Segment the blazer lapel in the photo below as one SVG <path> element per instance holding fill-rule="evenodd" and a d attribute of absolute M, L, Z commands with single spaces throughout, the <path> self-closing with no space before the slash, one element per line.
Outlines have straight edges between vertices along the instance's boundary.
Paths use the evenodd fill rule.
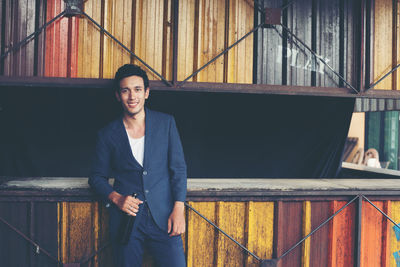
<path fill-rule="evenodd" d="M 148 163 L 151 157 L 152 144 L 155 143 L 151 141 L 154 134 L 155 127 L 155 123 L 152 112 L 149 109 L 145 108 L 145 141 L 144 152 L 143 167 L 148 170 Z"/>
<path fill-rule="evenodd" d="M 125 127 L 123 123 L 122 117 L 119 117 L 116 129 L 116 134 L 115 138 L 116 140 L 120 145 L 120 151 L 122 154 L 124 158 L 128 159 L 128 162 L 133 164 L 134 167 L 137 168 L 141 169 L 142 167 L 137 161 L 134 157 L 131 149 L 127 133 Z"/>

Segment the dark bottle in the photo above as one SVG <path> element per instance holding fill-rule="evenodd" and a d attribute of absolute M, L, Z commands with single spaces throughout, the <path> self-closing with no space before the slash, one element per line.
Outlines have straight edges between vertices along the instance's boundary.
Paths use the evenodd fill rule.
<path fill-rule="evenodd" d="M 132 231 L 136 216 L 132 216 L 124 212 L 123 217 L 122 217 L 120 226 L 118 230 L 118 235 L 117 237 L 120 244 L 124 245 L 128 244 L 130 236 Z M 134 193 L 131 195 L 135 198 L 138 196 L 136 195 L 138 194 Z"/>

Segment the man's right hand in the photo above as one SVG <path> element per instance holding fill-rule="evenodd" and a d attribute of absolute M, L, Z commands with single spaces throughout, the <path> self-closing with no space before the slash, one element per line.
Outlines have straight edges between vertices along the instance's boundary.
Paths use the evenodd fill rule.
<path fill-rule="evenodd" d="M 115 191 L 112 191 L 108 197 L 119 209 L 132 216 L 136 216 L 136 215 L 139 210 L 139 204 L 143 203 L 144 202 L 139 199 L 131 196 L 126 196 L 122 195 Z"/>

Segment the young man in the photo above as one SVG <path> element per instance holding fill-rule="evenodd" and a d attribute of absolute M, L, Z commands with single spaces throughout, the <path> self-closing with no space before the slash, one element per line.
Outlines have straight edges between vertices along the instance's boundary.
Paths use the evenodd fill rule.
<path fill-rule="evenodd" d="M 114 81 L 116 89 L 115 96 L 122 106 L 123 110 L 123 115 L 99 131 L 92 170 L 89 180 L 89 184 L 104 201 L 108 202 L 110 218 L 110 234 L 113 246 L 114 259 L 117 266 L 141 266 L 142 262 L 143 248 L 148 247 L 158 266 L 185 266 L 181 234 L 185 232 L 184 203 L 186 196 L 186 166 L 182 147 L 174 118 L 166 114 L 150 110 L 144 107 L 146 100 L 149 96 L 149 83 L 147 75 L 139 66 L 127 64 L 117 70 Z M 117 239 L 117 233 L 124 213 L 136 217 L 132 232 L 127 245 L 120 244 Z M 115 177 L 113 188 L 108 184 L 108 177 Z M 134 192 L 138 195 L 136 199 L 131 196 Z"/>

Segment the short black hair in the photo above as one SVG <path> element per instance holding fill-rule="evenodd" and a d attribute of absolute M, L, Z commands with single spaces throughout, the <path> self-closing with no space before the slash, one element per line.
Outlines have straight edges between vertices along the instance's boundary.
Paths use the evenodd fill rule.
<path fill-rule="evenodd" d="M 148 77 L 146 73 L 143 69 L 136 65 L 132 64 L 125 64 L 118 69 L 115 75 L 114 82 L 115 90 L 117 91 L 120 89 L 119 84 L 121 80 L 127 77 L 132 76 L 138 76 L 142 78 L 144 83 L 145 88 L 146 90 L 149 86 L 149 81 Z"/>

